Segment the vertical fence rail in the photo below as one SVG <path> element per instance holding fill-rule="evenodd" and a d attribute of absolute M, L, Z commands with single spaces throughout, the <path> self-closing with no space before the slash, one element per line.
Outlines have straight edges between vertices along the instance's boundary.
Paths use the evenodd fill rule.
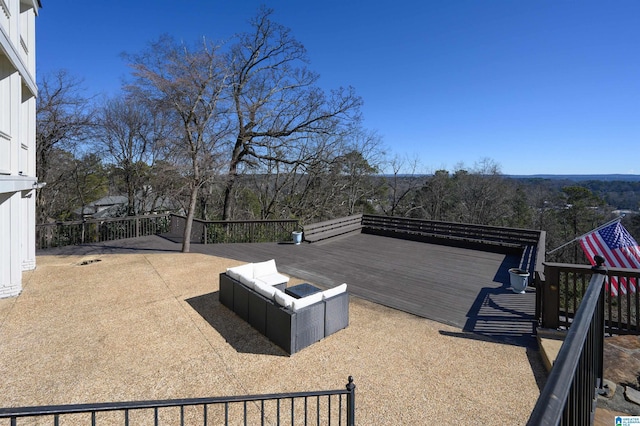
<path fill-rule="evenodd" d="M 191 238 L 192 243 L 214 244 L 221 243 L 251 243 L 291 241 L 291 235 L 299 226 L 299 221 L 294 219 L 282 220 L 256 220 L 234 221 L 213 221 L 194 219 L 192 227 Z M 186 224 L 186 216 L 171 215 L 170 233 L 175 237 L 182 238 Z"/>
<path fill-rule="evenodd" d="M 544 263 L 544 278 L 538 282 L 539 298 L 538 316 L 540 324 L 543 328 L 566 330 L 570 328 L 578 309 L 586 294 L 586 285 L 593 272 L 588 265 L 577 265 L 554 263 Z M 608 334 L 640 334 L 640 293 L 637 286 L 640 281 L 640 270 L 612 268 L 607 271 L 605 279 L 604 315 L 605 329 Z"/>
<path fill-rule="evenodd" d="M 270 424 L 338 425 L 355 426 L 355 385 L 350 375 L 344 389 L 305 392 L 206 398 L 105 403 L 11 408 L 0 408 L 0 419 L 9 419 L 10 425 L 17 425 L 19 420 L 32 420 L 57 425 L 66 419 L 71 421 L 85 419 L 85 424 L 90 418 L 90 424 L 115 424 L 116 421 L 125 425 L 132 424 L 211 424 L 218 425 L 241 424 L 247 425 Z M 281 400 L 291 400 L 289 416 L 282 415 Z M 333 397 L 338 398 L 338 404 L 330 404 Z M 219 410 L 209 410 L 213 406 L 221 407 Z M 202 411 L 187 407 L 203 407 Z M 322 407 L 328 407 L 325 412 Z"/>
<path fill-rule="evenodd" d="M 36 225 L 36 249 L 42 249 L 107 241 L 152 235 L 168 232 L 170 221 L 168 213 L 167 215 L 156 215 L 107 219 L 101 220 L 89 220 L 53 223 Z"/>

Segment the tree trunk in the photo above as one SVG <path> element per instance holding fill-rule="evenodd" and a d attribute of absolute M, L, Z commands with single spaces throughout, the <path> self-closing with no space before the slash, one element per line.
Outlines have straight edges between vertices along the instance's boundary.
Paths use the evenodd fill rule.
<path fill-rule="evenodd" d="M 197 201 L 199 185 L 194 185 L 191 190 L 189 206 L 188 210 L 187 215 L 183 237 L 182 252 L 186 253 L 190 252 L 190 240 L 193 222 L 195 214 L 195 209 Z"/>
<path fill-rule="evenodd" d="M 233 156 L 231 163 L 229 167 L 228 177 L 225 190 L 222 220 L 229 220 L 231 217 L 231 207 L 232 193 L 235 182 L 237 175 L 237 166 L 239 162 L 237 153 L 238 149 L 237 146 L 234 151 Z"/>

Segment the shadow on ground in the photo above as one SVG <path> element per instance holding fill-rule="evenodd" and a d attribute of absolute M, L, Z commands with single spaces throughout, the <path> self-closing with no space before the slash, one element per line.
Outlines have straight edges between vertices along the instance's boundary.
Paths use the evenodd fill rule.
<path fill-rule="evenodd" d="M 224 306 L 219 301 L 219 291 L 214 292 L 186 299 L 186 302 L 212 327 L 239 353 L 246 353 L 279 356 L 287 356 L 286 352 L 274 344 L 268 339 Z"/>
<path fill-rule="evenodd" d="M 507 255 L 494 275 L 494 282 L 502 285 L 498 287 L 483 287 L 479 292 L 474 302 L 467 313 L 467 319 L 462 331 L 477 334 L 505 344 L 525 347 L 529 349 L 537 349 L 537 343 L 535 337 L 535 289 L 528 288 L 525 294 L 514 293 L 510 287 L 510 278 L 508 270 L 518 265 L 519 259 L 515 256 Z"/>

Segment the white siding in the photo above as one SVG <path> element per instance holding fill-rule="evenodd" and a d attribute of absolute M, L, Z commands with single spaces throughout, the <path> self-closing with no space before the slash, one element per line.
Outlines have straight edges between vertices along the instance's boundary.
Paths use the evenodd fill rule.
<path fill-rule="evenodd" d="M 0 0 L 0 234 L 0 298 L 18 295 L 22 287 L 22 271 L 35 268 L 35 193 L 34 186 L 37 181 L 35 174 L 35 97 L 37 93 L 35 82 L 35 19 L 38 3 L 32 0 Z"/>

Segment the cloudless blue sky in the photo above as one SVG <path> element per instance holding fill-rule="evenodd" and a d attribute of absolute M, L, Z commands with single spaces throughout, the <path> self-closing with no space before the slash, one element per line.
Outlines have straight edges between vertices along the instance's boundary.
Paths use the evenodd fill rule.
<path fill-rule="evenodd" d="M 191 44 L 204 36 L 213 40 L 227 39 L 236 33 L 251 30 L 247 22 L 263 4 L 274 9 L 273 20 L 290 28 L 295 38 L 305 45 L 310 61 L 309 68 L 322 76 L 319 83 L 326 90 L 351 85 L 364 100 L 364 126 L 379 133 L 390 155 L 420 159 L 422 173 L 444 168 L 452 171 L 459 162 L 469 167 L 486 157 L 500 164 L 504 174 L 569 174 L 640 173 L 640 0 L 595 1 L 559 0 L 443 0 L 383 1 L 327 0 L 321 1 L 287 0 L 121 0 L 81 2 L 77 0 L 44 0 L 37 22 L 37 63 L 39 75 L 63 68 L 83 79 L 90 94 L 117 92 L 128 69 L 120 53 L 138 53 L 164 32 Z"/>

